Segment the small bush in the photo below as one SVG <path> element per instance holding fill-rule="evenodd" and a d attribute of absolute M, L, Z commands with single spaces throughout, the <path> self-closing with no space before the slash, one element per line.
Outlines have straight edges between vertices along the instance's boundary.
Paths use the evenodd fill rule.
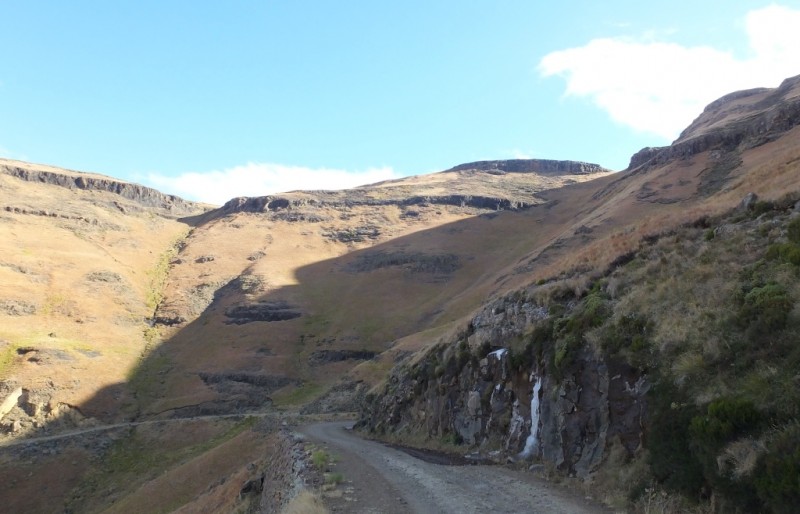
<path fill-rule="evenodd" d="M 691 436 L 690 446 L 703 467 L 705 478 L 711 486 L 734 505 L 742 508 L 744 512 L 754 512 L 759 510 L 759 501 L 754 486 L 750 480 L 738 480 L 732 477 L 730 469 L 721 466 L 718 458 L 724 446 L 743 436 L 756 433 L 762 422 L 762 416 L 750 401 L 736 398 L 723 398 L 709 404 L 706 415 L 695 416 L 691 421 L 689 432 Z"/>
<path fill-rule="evenodd" d="M 325 484 L 329 484 L 338 485 L 344 481 L 344 477 L 341 473 L 335 472 L 329 473 L 324 473 L 324 480 Z"/>
<path fill-rule="evenodd" d="M 691 498 L 696 498 L 705 484 L 702 467 L 690 448 L 691 439 L 689 431 L 690 424 L 697 411 L 692 405 L 681 405 L 674 402 L 680 399 L 674 387 L 668 381 L 662 381 L 651 389 L 650 394 L 652 401 L 652 416 L 647 436 L 647 444 L 649 451 L 649 462 L 654 478 L 668 489 L 680 492 Z"/>
<path fill-rule="evenodd" d="M 787 236 L 790 242 L 797 244 L 800 244 L 800 217 L 798 217 L 789 222 L 787 226 Z"/>
<path fill-rule="evenodd" d="M 313 452 L 311 457 L 312 463 L 315 467 L 319 469 L 323 469 L 327 467 L 330 461 L 330 455 L 323 450 L 318 450 Z"/>
<path fill-rule="evenodd" d="M 792 423 L 780 431 L 767 446 L 767 453 L 762 457 L 755 475 L 755 486 L 759 497 L 773 513 L 794 513 L 800 503 L 800 424 Z"/>
<path fill-rule="evenodd" d="M 739 399 L 719 399 L 709 404 L 706 415 L 697 416 L 691 420 L 691 432 L 694 440 L 706 446 L 714 447 L 712 453 L 716 454 L 716 448 L 755 427 L 759 424 L 761 416 L 750 401 Z"/>
<path fill-rule="evenodd" d="M 743 303 L 739 310 L 739 316 L 740 324 L 749 328 L 752 333 L 765 334 L 785 328 L 789 313 L 793 310 L 794 303 L 785 287 L 773 282 L 760 287 L 753 288 L 744 296 Z"/>
<path fill-rule="evenodd" d="M 755 217 L 759 216 L 766 213 L 774 210 L 775 206 L 772 202 L 768 201 L 757 201 L 753 206 L 752 210 Z"/>
<path fill-rule="evenodd" d="M 766 255 L 767 260 L 778 260 L 792 264 L 796 266 L 800 266 L 800 245 L 792 243 L 780 243 L 771 245 L 767 250 Z"/>

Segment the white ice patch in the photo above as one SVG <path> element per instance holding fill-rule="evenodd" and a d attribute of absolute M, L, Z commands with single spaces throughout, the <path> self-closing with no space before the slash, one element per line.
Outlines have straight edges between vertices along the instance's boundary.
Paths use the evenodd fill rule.
<path fill-rule="evenodd" d="M 528 458 L 536 451 L 538 443 L 539 428 L 540 406 L 539 393 L 541 389 L 542 383 L 541 377 L 537 377 L 533 387 L 531 402 L 531 425 L 530 434 L 526 440 L 525 446 L 523 450 L 519 455 L 520 458 Z"/>
<path fill-rule="evenodd" d="M 501 360 L 503 356 L 509 350 L 502 348 L 497 350 L 493 351 L 488 354 L 490 356 L 494 356 L 499 360 Z"/>

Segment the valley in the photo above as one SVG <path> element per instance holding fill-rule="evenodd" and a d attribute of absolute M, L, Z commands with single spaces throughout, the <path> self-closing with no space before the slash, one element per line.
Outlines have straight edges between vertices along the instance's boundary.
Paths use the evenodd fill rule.
<path fill-rule="evenodd" d="M 459 475 L 458 483 L 505 483 L 508 512 L 522 508 L 522 485 L 505 481 L 507 463 L 606 503 L 609 509 L 645 512 L 645 505 L 662 502 L 663 512 L 712 507 L 724 512 L 786 509 L 800 492 L 777 477 L 797 474 L 797 460 L 784 450 L 796 442 L 799 311 L 800 78 L 794 76 L 777 88 L 737 92 L 710 104 L 670 147 L 643 149 L 621 173 L 583 162 L 527 159 L 465 163 L 445 171 L 339 191 L 303 191 L 232 199 L 220 207 L 195 203 L 113 178 L 0 159 L 0 399 L 0 499 L 19 512 L 269 512 L 282 510 L 322 475 L 312 462 L 314 438 L 348 446 L 347 454 L 390 449 L 313 430 L 300 442 L 296 433 L 322 419 L 353 418 L 362 435 L 401 445 L 477 455 L 499 465 L 429 473 Z M 409 511 L 442 511 L 442 500 L 469 493 L 439 493 L 435 503 Z M 335 485 L 318 493 L 331 505 L 344 506 Z M 408 499 L 415 486 L 410 481 L 401 496 Z M 536 508 L 554 511 L 544 499 Z"/>

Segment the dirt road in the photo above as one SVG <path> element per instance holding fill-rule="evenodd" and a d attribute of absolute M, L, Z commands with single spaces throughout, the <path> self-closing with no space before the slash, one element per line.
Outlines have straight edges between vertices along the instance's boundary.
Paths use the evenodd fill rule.
<path fill-rule="evenodd" d="M 426 462 L 399 450 L 362 438 L 347 429 L 353 422 L 319 423 L 299 430 L 314 442 L 327 445 L 336 459 L 334 471 L 342 474 L 345 480 L 328 500 L 332 510 L 340 512 L 396 514 L 405 513 L 482 513 L 530 513 L 597 514 L 610 512 L 602 507 L 571 496 L 529 473 L 517 472 L 501 466 L 448 466 Z"/>

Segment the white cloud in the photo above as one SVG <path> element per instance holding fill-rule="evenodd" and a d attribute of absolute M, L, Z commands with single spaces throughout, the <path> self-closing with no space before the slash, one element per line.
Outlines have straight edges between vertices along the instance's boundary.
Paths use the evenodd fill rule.
<path fill-rule="evenodd" d="M 654 40 L 651 34 L 640 39 L 622 38 L 604 38 L 592 40 L 584 46 L 553 52 L 545 56 L 539 63 L 539 71 L 544 77 L 561 76 L 567 81 L 566 95 L 588 98 L 616 121 L 640 131 L 655 134 L 668 140 L 673 139 L 712 101 L 729 92 L 756 87 L 775 87 L 785 78 L 800 73 L 800 29 L 800 11 L 775 5 L 748 12 L 745 19 L 745 30 L 751 54 L 744 58 L 736 58 L 732 53 L 705 46 L 686 47 L 675 43 Z"/>
<path fill-rule="evenodd" d="M 516 148 L 508 152 L 514 159 L 533 159 L 534 157 L 533 152 L 522 150 Z"/>
<path fill-rule="evenodd" d="M 371 168 L 366 170 L 353 172 L 339 169 L 311 168 L 270 163 L 250 163 L 220 171 L 198 172 L 189 172 L 174 176 L 152 173 L 142 176 L 141 181 L 160 190 L 189 199 L 220 205 L 234 197 L 243 196 L 259 196 L 295 190 L 328 189 L 343 189 L 400 177 L 391 167 Z"/>

